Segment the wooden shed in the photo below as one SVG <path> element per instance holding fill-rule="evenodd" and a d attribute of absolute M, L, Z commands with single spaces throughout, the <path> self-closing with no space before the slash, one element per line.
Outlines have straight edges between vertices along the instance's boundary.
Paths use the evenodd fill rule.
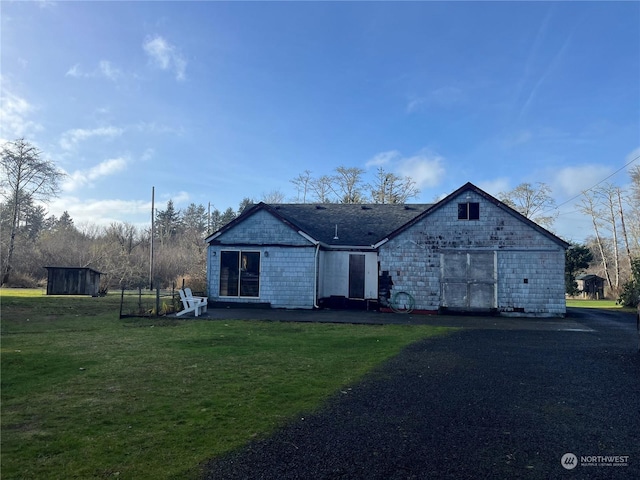
<path fill-rule="evenodd" d="M 47 295 L 86 295 L 99 296 L 100 278 L 101 272 L 95 270 L 87 267 L 45 267 L 48 272 Z"/>
<path fill-rule="evenodd" d="M 593 274 L 584 274 L 576 277 L 576 281 L 578 286 L 578 290 L 580 291 L 583 298 L 596 299 L 596 300 L 604 298 L 604 291 L 605 279 Z"/>

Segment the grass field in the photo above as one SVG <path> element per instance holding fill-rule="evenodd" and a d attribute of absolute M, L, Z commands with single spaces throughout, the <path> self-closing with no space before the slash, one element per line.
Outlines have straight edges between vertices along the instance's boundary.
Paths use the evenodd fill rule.
<path fill-rule="evenodd" d="M 567 307 L 595 308 L 610 309 L 622 309 L 623 307 L 615 302 L 615 300 L 605 300 L 573 299 L 568 299 L 566 302 Z"/>
<path fill-rule="evenodd" d="M 446 334 L 447 329 L 424 326 L 371 326 L 245 321 L 221 321 L 167 318 L 119 320 L 119 295 L 109 295 L 103 298 L 47 296 L 40 290 L 0 290 L 1 314 L 1 429 L 1 466 L 3 479 L 123 478 L 132 479 L 197 478 L 201 462 L 235 448 L 319 407 L 327 397 L 353 383 L 408 344 L 428 336 Z"/>

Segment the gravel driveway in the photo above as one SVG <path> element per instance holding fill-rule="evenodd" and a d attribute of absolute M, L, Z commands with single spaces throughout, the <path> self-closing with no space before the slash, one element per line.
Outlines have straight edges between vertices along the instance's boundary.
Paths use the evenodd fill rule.
<path fill-rule="evenodd" d="M 457 323 L 464 328 L 448 336 L 415 342 L 356 385 L 337 393 L 319 412 L 298 418 L 267 439 L 254 442 L 239 451 L 207 463 L 203 479 L 428 479 L 531 478 L 535 479 L 620 478 L 640 478 L 640 355 L 636 351 L 634 315 L 585 309 L 570 309 L 568 318 L 559 321 L 514 319 L 511 327 L 500 328 L 494 319 L 471 317 L 451 319 L 436 317 L 426 321 L 436 324 Z M 574 469 L 566 469 L 560 461 L 566 453 L 575 454 Z"/>

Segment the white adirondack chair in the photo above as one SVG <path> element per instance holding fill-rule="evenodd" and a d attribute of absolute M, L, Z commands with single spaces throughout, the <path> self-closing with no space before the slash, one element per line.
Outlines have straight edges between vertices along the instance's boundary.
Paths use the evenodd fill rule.
<path fill-rule="evenodd" d="M 194 297 L 190 288 L 186 287 L 184 290 L 180 289 L 179 292 L 184 309 L 177 313 L 177 316 L 181 316 L 187 313 L 193 312 L 197 318 L 201 314 L 207 312 L 207 307 L 208 301 L 207 297 Z"/>

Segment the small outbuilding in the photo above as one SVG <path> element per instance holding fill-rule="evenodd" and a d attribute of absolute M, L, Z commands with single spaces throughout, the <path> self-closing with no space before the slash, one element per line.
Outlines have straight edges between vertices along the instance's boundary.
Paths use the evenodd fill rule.
<path fill-rule="evenodd" d="M 583 274 L 576 277 L 576 281 L 578 285 L 578 289 L 582 298 L 586 298 L 599 300 L 604 298 L 604 285 L 605 279 L 593 274 Z"/>
<path fill-rule="evenodd" d="M 44 267 L 48 270 L 47 295 L 86 295 L 99 296 L 100 278 L 101 272 L 95 270 L 87 267 Z"/>

